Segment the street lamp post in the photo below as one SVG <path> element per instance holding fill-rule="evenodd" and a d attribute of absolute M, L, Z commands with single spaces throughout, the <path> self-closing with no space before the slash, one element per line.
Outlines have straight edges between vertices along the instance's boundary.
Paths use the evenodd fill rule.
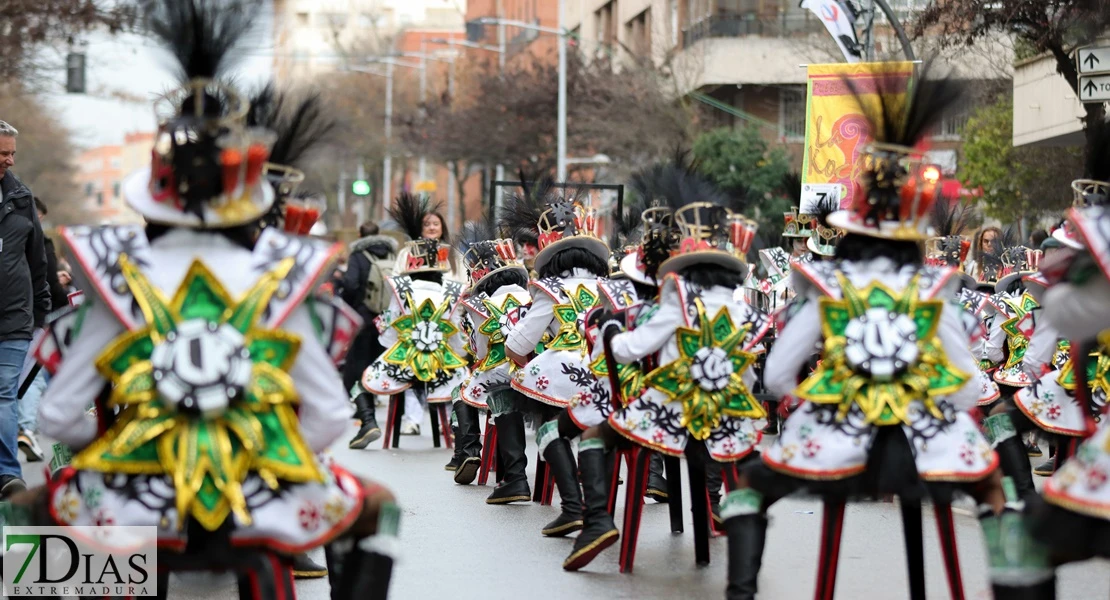
<path fill-rule="evenodd" d="M 505 27 L 510 26 L 547 33 L 559 35 L 558 52 L 559 59 L 558 72 L 559 87 L 558 94 L 557 123 L 557 181 L 565 181 L 567 174 L 566 151 L 566 133 L 567 90 L 566 73 L 567 69 L 566 48 L 566 38 L 568 34 L 564 27 L 565 0 L 559 0 L 558 9 L 558 28 L 545 27 L 521 21 L 511 20 L 492 17 L 484 17 L 477 19 L 476 23 L 484 25 L 497 25 L 499 29 L 499 46 L 501 50 L 501 57 L 500 64 L 504 67 L 505 51 Z"/>

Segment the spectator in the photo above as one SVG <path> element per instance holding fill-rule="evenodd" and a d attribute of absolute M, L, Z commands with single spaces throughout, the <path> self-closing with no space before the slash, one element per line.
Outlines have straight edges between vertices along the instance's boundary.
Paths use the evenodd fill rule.
<path fill-rule="evenodd" d="M 1030 234 L 1030 243 L 1029 248 L 1035 249 L 1039 249 L 1044 241 L 1049 237 L 1048 232 L 1043 229 L 1037 229 Z"/>
<path fill-rule="evenodd" d="M 23 453 L 28 462 L 41 462 L 46 458 L 36 438 L 37 428 L 37 418 L 39 401 L 49 381 L 48 373 L 44 370 L 40 370 L 19 401 L 19 431 L 17 439 L 18 447 Z M 44 235 L 43 239 L 46 259 L 46 275 L 50 291 L 52 309 L 61 309 L 69 304 L 67 287 L 60 281 L 61 274 L 53 241 L 50 237 Z M 43 223 L 48 210 L 44 202 L 35 195 L 33 200 L 40 223 Z M 26 363 L 32 359 L 28 357 L 23 371 L 27 372 Z"/>
<path fill-rule="evenodd" d="M 15 165 L 17 129 L 0 120 L 0 216 L 0 279 L 3 283 L 0 293 L 0 500 L 8 498 L 12 493 L 26 489 L 18 457 L 18 413 L 17 396 L 20 375 L 35 328 L 41 328 L 51 305 L 43 234 L 37 213 L 34 209 L 31 192 L 10 169 Z"/>
<path fill-rule="evenodd" d="M 354 391 L 366 368 L 384 351 L 378 341 L 378 331 L 373 322 L 389 306 L 389 291 L 384 280 L 392 275 L 398 247 L 397 241 L 389 236 L 379 235 L 379 227 L 371 221 L 360 225 L 360 238 L 351 244 L 347 265 L 340 288 L 342 299 L 357 310 L 364 321 L 363 327 L 355 338 L 347 355 L 343 373 L 344 383 L 348 390 Z M 359 393 L 355 398 L 356 416 L 362 422 L 359 431 L 349 444 L 350 448 L 361 449 L 380 437 L 381 433 L 375 418 L 373 397 L 369 394 Z"/>

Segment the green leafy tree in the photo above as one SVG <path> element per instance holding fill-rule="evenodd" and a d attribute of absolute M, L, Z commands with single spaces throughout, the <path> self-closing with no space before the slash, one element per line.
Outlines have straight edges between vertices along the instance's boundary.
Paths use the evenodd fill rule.
<path fill-rule="evenodd" d="M 725 127 L 705 132 L 696 138 L 693 145 L 693 153 L 700 172 L 709 178 L 735 198 L 734 208 L 760 224 L 760 238 L 776 244 L 783 227 L 782 213 L 790 210 L 789 196 L 782 186 L 784 177 L 792 169 L 790 157 L 783 146 L 771 146 L 756 127 L 729 128 Z"/>
<path fill-rule="evenodd" d="M 973 112 L 964 130 L 964 156 L 960 166 L 959 178 L 970 188 L 982 187 L 985 213 L 1006 223 L 1028 218 L 1034 219 L 1065 209 L 1071 202 L 1070 181 L 1082 174 L 1081 150 L 1068 148 L 1014 147 L 1012 143 L 1012 100 L 1004 96 L 992 103 L 983 105 Z"/>

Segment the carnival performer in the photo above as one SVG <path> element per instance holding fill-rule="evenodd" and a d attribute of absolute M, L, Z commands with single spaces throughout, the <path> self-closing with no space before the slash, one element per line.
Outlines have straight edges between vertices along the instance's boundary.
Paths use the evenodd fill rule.
<path fill-rule="evenodd" d="M 528 276 L 511 239 L 499 239 L 492 223 L 481 221 L 465 224 L 459 246 L 470 275 L 471 285 L 461 302 L 464 310 L 455 312 L 459 323 L 468 330 L 473 362 L 472 376 L 460 388 L 460 400 L 455 403 L 455 413 L 458 417 L 460 436 L 456 441 L 456 448 L 462 448 L 465 455 L 454 475 L 455 482 L 464 485 L 472 482 L 481 464 L 481 445 L 478 421 L 480 412 L 491 412 L 497 430 L 497 449 L 500 459 L 501 481 L 487 500 L 492 504 L 531 500 L 526 470 L 527 462 L 523 405 L 530 401 L 511 388 L 511 362 L 505 350 L 507 335 L 512 326 L 528 310 L 531 300 L 527 290 Z"/>
<path fill-rule="evenodd" d="M 603 403 L 605 392 L 590 369 L 590 361 L 581 325 L 587 312 L 599 304 L 598 280 L 608 275 L 609 248 L 594 232 L 597 225 L 593 209 L 583 203 L 589 199 L 584 193 L 558 187 L 551 179 L 525 183 L 523 193 L 509 197 L 500 224 L 509 230 L 531 232 L 538 238 L 540 249 L 533 264 L 538 276 L 530 282 L 532 308 L 511 328 L 505 347 L 509 357 L 519 366 L 510 385 L 520 393 L 544 405 L 536 440 L 553 474 L 561 500 L 561 514 L 542 529 L 543 535 L 560 537 L 579 529 L 588 514 L 599 518 L 601 532 L 584 531 L 578 536 L 572 556 L 563 565 L 573 571 L 593 558 L 582 554 L 583 548 L 601 550 L 616 538 L 616 529 L 607 511 L 609 484 L 601 440 L 584 440 L 579 444 L 580 465 L 576 465 L 568 440 L 558 434 L 557 418 L 565 409 L 584 398 Z M 581 476 L 582 488 L 580 492 L 577 475 Z"/>
<path fill-rule="evenodd" d="M 860 192 L 849 209 L 836 212 L 827 220 L 847 232 L 837 246 L 835 261 L 798 265 L 795 285 L 799 299 L 789 311 L 769 358 L 765 381 L 771 392 L 796 395 L 807 402 L 784 423 L 781 436 L 763 452 L 762 462 L 745 469 L 721 510 L 729 536 L 729 583 L 726 594 L 729 599 L 754 598 L 767 524 L 766 508 L 778 498 L 802 488 L 825 497 L 827 531 L 818 578 L 819 593 L 831 598 L 835 583 L 837 544 L 845 499 L 859 495 L 895 494 L 913 502 L 926 492 L 938 502 L 949 503 L 953 492 L 963 490 L 978 499 L 992 561 L 1004 560 L 997 537 L 1005 501 L 995 455 L 966 411 L 979 397 L 969 337 L 952 302 L 954 270 L 925 266 L 919 244 L 928 237 L 928 216 L 938 191 L 935 182 L 923 178 L 924 157 L 919 145 L 959 94 L 951 80 L 928 80 L 928 66 L 905 98 L 891 93 L 900 80 L 882 74 L 874 79 L 876 92 L 859 92 L 851 80 L 845 82 L 856 93 L 862 113 L 870 120 L 872 137 Z M 1005 581 L 991 571 L 997 597 L 1004 597 L 1037 578 Z M 823 347 L 820 366 L 797 383 L 817 344 Z M 1008 549 L 1020 556 L 1022 547 Z"/>
<path fill-rule="evenodd" d="M 760 342 L 770 327 L 770 321 L 761 311 L 733 297 L 749 269 L 744 258 L 756 233 L 755 223 L 726 209 L 720 192 L 691 193 L 699 201 L 689 202 L 673 213 L 681 241 L 671 246 L 670 255 L 658 268 L 656 278 L 662 282 L 657 308 L 637 318 L 629 331 L 618 333 L 630 324 L 608 313 L 599 314 L 601 338 L 606 340 L 613 360 L 624 365 L 646 360 L 659 366 L 642 375 L 641 384 L 621 387 L 634 395 L 626 406 L 609 416 L 609 426 L 628 440 L 669 456 L 686 456 L 693 466 L 719 476 L 723 464 L 734 463 L 751 455 L 762 436 L 767 411 L 749 390 L 756 380 L 752 370 Z M 709 480 L 710 494 L 720 485 Z M 683 186 L 692 191 L 698 187 Z"/>
<path fill-rule="evenodd" d="M 275 194 L 263 173 L 273 139 L 269 133 L 244 126 L 249 102 L 223 80 L 234 64 L 229 55 L 258 13 L 255 3 L 168 0 L 145 5 L 145 26 L 177 61 L 182 84 L 155 104 L 160 119 L 150 168 L 130 176 L 122 186 L 129 205 L 147 220 L 148 226 L 71 227 L 60 232 L 78 266 L 86 296 L 71 345 L 53 344 L 54 354 L 39 357 L 60 367 L 40 405 L 42 432 L 76 451 L 71 465 L 58 471 L 47 485 L 12 500 L 33 507 L 36 524 L 145 526 L 157 528 L 159 546 L 182 551 L 194 547 L 247 547 L 284 557 L 329 543 L 334 598 L 385 597 L 393 562 L 380 538 L 395 533 L 397 510 L 384 486 L 364 482 L 318 457 L 347 427 L 345 395 L 330 352 L 336 340 L 321 337 L 313 326 L 308 299 L 327 274 L 338 248 L 268 227 L 255 242 L 256 221 L 270 210 Z M 283 557 L 275 572 L 277 588 L 292 594 L 291 563 Z M 303 519 L 304 507 L 313 506 L 319 518 Z M 96 417 L 85 412 L 95 401 Z"/>
<path fill-rule="evenodd" d="M 1051 266 L 1052 280 L 1060 279 L 1045 294 L 1045 317 L 1073 344 L 1072 365 L 1075 382 L 1075 397 L 1086 414 L 1100 417 L 1103 410 L 1096 404 L 1101 397 L 1103 403 L 1110 386 L 1110 296 L 1110 211 L 1105 204 L 1110 197 L 1110 181 L 1080 180 L 1073 186 L 1094 205 L 1072 208 L 1069 214 L 1069 236 L 1083 245 L 1087 251 L 1069 250 Z M 1038 517 L 1036 531 L 1039 537 L 1050 544 L 1055 561 L 1063 562 L 1110 556 L 1110 521 L 1110 486 L 1105 475 L 1110 469 L 1108 419 L 1100 418 L 1092 436 L 1082 443 L 1074 454 L 1045 484 L 1042 493 L 1047 506 Z M 1089 418 L 1088 425 L 1094 429 L 1094 425 Z"/>
<path fill-rule="evenodd" d="M 404 394 L 405 411 L 414 406 L 419 408 L 417 419 L 421 419 L 427 404 L 452 402 L 452 392 L 465 381 L 467 374 L 465 336 L 451 320 L 463 291 L 462 283 L 444 278 L 452 249 L 438 240 L 421 237 L 426 216 L 433 212 L 429 199 L 402 192 L 389 210 L 390 215 L 412 239 L 405 245 L 406 266 L 400 273 L 389 278 L 387 284 L 391 294 L 389 308 L 379 316 L 377 324 L 380 334 L 380 343 L 387 349 L 366 369 L 361 382 L 361 392 L 384 395 Z"/>
<path fill-rule="evenodd" d="M 445 218 L 443 217 L 440 204 L 432 205 L 430 201 L 424 208 L 418 228 L 415 223 L 404 223 L 402 228 L 411 240 L 425 239 L 438 241 L 446 254 L 439 259 L 439 270 L 443 272 L 442 280 L 446 282 L 455 282 L 463 286 L 468 283 L 467 274 L 462 258 L 452 245 Z M 401 423 L 401 435 L 419 435 L 425 412 L 426 406 L 419 402 L 417 395 L 406 395 L 405 400 L 406 404 Z M 403 273 L 410 268 L 410 246 L 404 246 L 398 253 L 394 264 L 393 273 Z"/>

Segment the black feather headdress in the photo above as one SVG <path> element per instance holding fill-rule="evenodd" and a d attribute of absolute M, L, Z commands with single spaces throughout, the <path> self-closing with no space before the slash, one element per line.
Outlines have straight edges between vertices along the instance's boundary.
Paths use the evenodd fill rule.
<path fill-rule="evenodd" d="M 178 77 L 184 84 L 197 78 L 215 80 L 221 78 L 233 66 L 237 57 L 235 51 L 254 24 L 262 4 L 260 0 L 151 0 L 145 4 L 147 29 L 174 57 Z"/>
<path fill-rule="evenodd" d="M 473 287 L 479 285 L 484 278 L 493 273 L 508 268 L 524 268 L 519 260 L 512 240 L 502 239 L 499 231 L 491 219 L 483 218 L 464 224 L 456 249 L 463 255 Z"/>
<path fill-rule="evenodd" d="M 928 62 L 921 69 L 912 83 L 905 73 L 890 72 L 877 74 L 864 85 L 852 79 L 843 80 L 854 96 L 858 109 L 868 122 L 872 140 L 869 146 L 866 167 L 861 180 L 867 200 L 854 202 L 851 208 L 850 223 L 857 232 L 878 237 L 917 240 L 927 237 L 926 220 L 939 193 L 936 179 L 930 180 L 926 171 L 920 145 L 932 132 L 950 108 L 962 98 L 962 87 L 954 79 L 931 77 L 934 63 Z"/>
<path fill-rule="evenodd" d="M 415 195 L 404 191 L 397 197 L 388 212 L 410 239 L 417 240 L 422 238 L 424 218 L 428 215 L 439 210 L 439 204 L 433 205 L 428 197 Z"/>
<path fill-rule="evenodd" d="M 159 127 L 149 180 L 134 179 L 123 188 L 129 203 L 149 221 L 181 226 L 227 227 L 246 224 L 263 216 L 271 204 L 261 182 L 263 166 L 270 152 L 270 135 L 242 127 L 248 108 L 247 99 L 226 82 L 228 73 L 237 65 L 236 51 L 251 29 L 261 6 L 261 0 L 146 0 L 141 5 L 146 32 L 170 53 L 180 85 L 162 96 L 155 104 Z"/>
<path fill-rule="evenodd" d="M 305 162 L 314 153 L 331 143 L 333 134 L 337 131 L 338 121 L 327 108 L 319 92 L 304 93 L 298 96 L 286 90 L 279 90 L 272 81 L 256 91 L 250 99 L 250 109 L 247 115 L 247 125 L 271 131 L 276 135 L 270 154 L 267 175 L 275 190 L 275 202 L 262 221 L 263 226 L 275 226 L 280 224 L 285 212 L 286 203 L 304 177 Z"/>

